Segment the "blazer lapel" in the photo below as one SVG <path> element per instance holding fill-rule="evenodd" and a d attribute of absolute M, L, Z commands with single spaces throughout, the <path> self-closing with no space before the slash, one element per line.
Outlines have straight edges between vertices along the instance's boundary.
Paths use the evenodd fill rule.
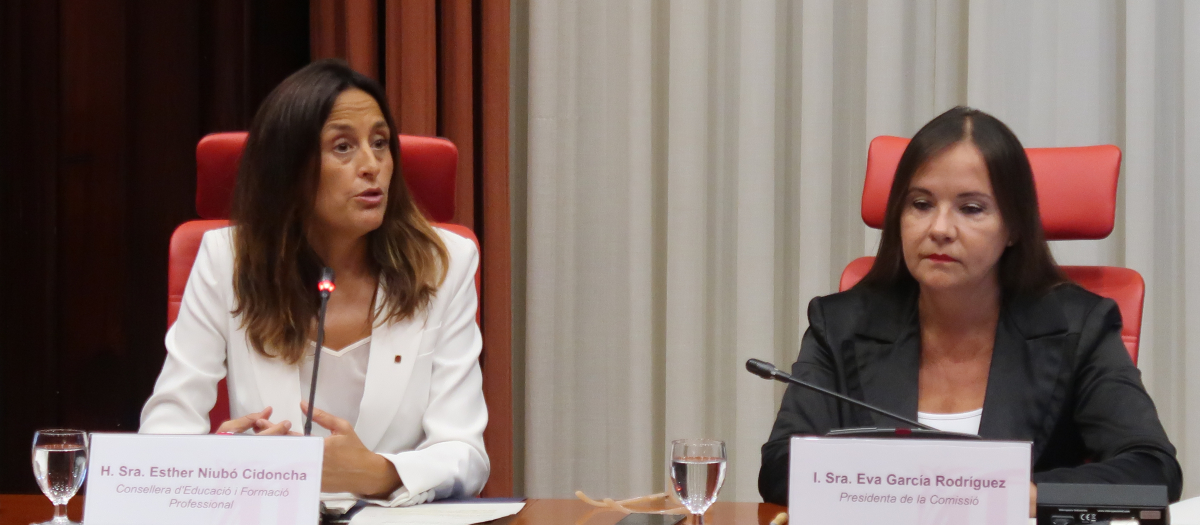
<path fill-rule="evenodd" d="M 355 431 L 362 442 L 368 449 L 374 450 L 391 424 L 401 403 L 420 350 L 426 317 L 424 312 L 411 318 L 396 322 L 386 322 L 373 328 L 364 392 Z"/>
<path fill-rule="evenodd" d="M 857 390 L 865 402 L 916 420 L 920 356 L 915 287 L 887 294 L 882 300 L 870 301 L 866 306 L 869 312 L 857 329 L 853 352 L 844 353 L 855 362 L 846 363 L 847 376 L 847 390 L 853 397 Z M 872 425 L 882 428 L 908 427 L 904 423 L 869 412 Z M 851 412 L 858 413 L 860 421 L 866 411 L 856 409 Z"/>
<path fill-rule="evenodd" d="M 1067 324 L 1061 306 L 1053 296 L 1047 296 L 1039 300 L 1015 302 L 1006 308 L 998 325 L 980 425 L 980 436 L 990 439 L 1025 440 L 1034 442 L 1033 459 L 1037 459 L 1041 452 L 1038 443 L 1044 444 L 1063 405 L 1066 389 L 1059 380 L 1064 362 L 1064 353 L 1068 344 Z"/>

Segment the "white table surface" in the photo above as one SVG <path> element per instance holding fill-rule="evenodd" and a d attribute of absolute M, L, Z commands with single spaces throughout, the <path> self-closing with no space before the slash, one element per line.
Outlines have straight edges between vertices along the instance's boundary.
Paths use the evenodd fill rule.
<path fill-rule="evenodd" d="M 1172 525 L 1200 525 L 1200 497 L 1193 497 L 1193 498 L 1182 500 L 1170 506 L 1170 517 Z"/>

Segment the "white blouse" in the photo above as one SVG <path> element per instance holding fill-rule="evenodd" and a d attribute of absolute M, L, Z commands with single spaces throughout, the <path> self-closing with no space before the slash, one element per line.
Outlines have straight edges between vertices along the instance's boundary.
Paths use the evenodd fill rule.
<path fill-rule="evenodd" d="M 971 411 L 950 414 L 918 412 L 918 422 L 943 431 L 978 435 L 982 412 L 982 407 Z"/>
<path fill-rule="evenodd" d="M 322 356 L 317 380 L 318 384 L 314 407 L 345 420 L 353 427 L 357 422 L 366 382 L 371 337 L 367 337 L 336 351 L 322 346 Z M 307 401 L 310 395 L 314 356 L 315 342 L 310 341 L 308 350 L 298 366 L 301 391 L 301 399 Z M 311 435 L 323 437 L 331 435 L 328 430 L 314 422 Z"/>

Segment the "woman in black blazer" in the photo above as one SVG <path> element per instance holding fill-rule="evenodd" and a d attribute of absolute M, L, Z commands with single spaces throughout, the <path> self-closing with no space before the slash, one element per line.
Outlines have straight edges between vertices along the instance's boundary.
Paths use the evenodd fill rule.
<path fill-rule="evenodd" d="M 1171 502 L 1180 498 L 1182 472 L 1153 405 L 1120 338 L 1121 318 L 1116 304 L 1067 281 L 1054 263 L 1042 231 L 1032 173 L 1020 142 L 1004 124 L 984 112 L 960 107 L 944 113 L 919 130 L 901 157 L 889 197 L 880 247 L 873 268 L 853 290 L 814 299 L 808 307 L 809 326 L 791 373 L 799 378 L 936 427 L 979 434 L 982 438 L 1032 441 L 1032 515 L 1038 482 L 1081 482 L 1167 485 Z M 787 390 L 769 440 L 763 447 L 758 489 L 766 502 L 787 504 L 789 439 L 792 434 L 820 435 L 837 428 L 905 426 L 899 423 L 792 385 Z"/>

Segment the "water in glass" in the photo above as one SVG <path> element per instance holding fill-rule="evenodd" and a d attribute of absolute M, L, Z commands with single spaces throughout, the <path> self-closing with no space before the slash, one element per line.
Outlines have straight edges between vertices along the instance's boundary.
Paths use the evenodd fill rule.
<path fill-rule="evenodd" d="M 680 501 L 695 517 L 695 525 L 703 525 L 703 515 L 717 499 L 725 477 L 726 465 L 725 443 L 718 440 L 696 439 L 683 439 L 672 442 L 670 473 L 673 491 Z"/>
<path fill-rule="evenodd" d="M 718 458 L 697 457 L 672 459 L 672 478 L 675 490 L 682 504 L 693 514 L 703 514 L 716 500 L 725 476 L 726 460 Z"/>
<path fill-rule="evenodd" d="M 73 430 L 43 430 L 35 433 L 32 454 L 34 476 L 42 491 L 55 506 L 55 515 L 53 519 L 44 523 L 58 525 L 71 523 L 67 517 L 66 510 L 67 503 L 77 492 L 86 476 L 87 466 L 87 440 L 85 432 Z"/>

